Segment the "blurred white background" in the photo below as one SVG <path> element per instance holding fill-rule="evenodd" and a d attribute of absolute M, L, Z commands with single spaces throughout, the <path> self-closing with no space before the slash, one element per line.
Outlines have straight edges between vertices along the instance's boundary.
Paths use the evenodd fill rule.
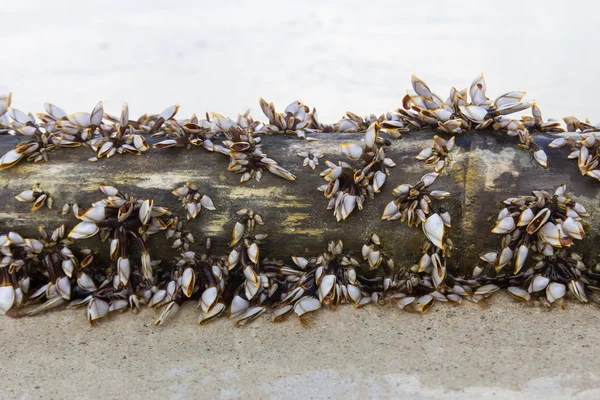
<path fill-rule="evenodd" d="M 600 110 L 594 102 L 600 90 L 599 63 L 597 48 L 599 3 L 587 1 L 509 1 L 495 2 L 465 1 L 389 2 L 377 0 L 351 1 L 196 1 L 151 2 L 142 0 L 85 2 L 78 0 L 46 1 L 38 0 L 1 1 L 2 52 L 0 56 L 0 93 L 13 91 L 13 106 L 26 111 L 42 111 L 45 100 L 55 103 L 70 112 L 91 110 L 97 101 L 104 100 L 107 112 L 118 113 L 121 101 L 129 101 L 132 118 L 143 112 L 155 113 L 174 103 L 182 104 L 180 115 L 216 111 L 232 116 L 251 107 L 254 116 L 263 118 L 257 100 L 261 95 L 281 109 L 297 98 L 318 109 L 322 122 L 336 122 L 346 110 L 380 113 L 399 107 L 414 72 L 445 99 L 451 86 L 466 88 L 480 71 L 485 72 L 490 98 L 517 88 L 528 92 L 526 99 L 536 99 L 545 117 L 559 118 L 570 114 L 600 122 Z"/>

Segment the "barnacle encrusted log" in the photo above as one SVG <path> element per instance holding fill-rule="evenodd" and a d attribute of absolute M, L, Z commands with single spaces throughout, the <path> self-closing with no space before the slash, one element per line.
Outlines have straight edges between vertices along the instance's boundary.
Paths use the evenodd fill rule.
<path fill-rule="evenodd" d="M 69 230 L 79 222 L 71 212 L 62 216 L 63 205 L 76 203 L 83 209 L 105 197 L 97 188 L 102 183 L 116 187 L 122 192 L 140 198 L 150 198 L 182 217 L 186 214 L 181 201 L 170 192 L 190 181 L 196 183 L 200 192 L 212 198 L 216 211 L 203 210 L 183 228 L 201 242 L 210 236 L 216 254 L 226 253 L 239 208 L 250 208 L 260 213 L 266 221 L 260 232 L 268 234 L 260 250 L 266 257 L 288 257 L 292 255 L 319 254 L 328 241 L 342 239 L 346 249 L 358 249 L 373 232 L 382 238 L 387 254 L 396 260 L 397 265 L 410 265 L 419 261 L 424 236 L 407 225 L 381 219 L 385 206 L 395 198 L 391 189 L 403 183 L 414 184 L 436 167 L 414 159 L 440 131 L 417 131 L 392 142 L 386 153 L 396 164 L 380 193 L 366 203 L 362 211 L 353 213 L 339 223 L 326 208 L 329 200 L 316 188 L 324 183 L 319 173 L 326 169 L 325 161 L 347 160 L 339 144 L 361 141 L 365 133 L 329 133 L 313 134 L 317 141 L 303 141 L 291 136 L 267 135 L 262 137 L 263 151 L 298 178 L 294 181 L 288 181 L 272 174 L 265 174 L 261 181 L 239 182 L 239 176 L 227 170 L 228 159 L 218 152 L 210 153 L 201 148 L 152 149 L 136 157 L 117 155 L 108 160 L 89 162 L 92 151 L 84 147 L 57 152 L 48 162 L 22 163 L 0 173 L 0 185 L 3 195 L 0 199 L 0 232 L 16 231 L 25 236 L 38 237 L 37 226 L 42 225 L 51 230 L 65 223 Z M 512 138 L 485 130 L 456 135 L 456 143 L 449 156 L 450 160 L 431 188 L 452 193 L 440 203 L 452 216 L 452 230 L 448 233 L 455 246 L 449 268 L 454 274 L 470 272 L 477 261 L 477 253 L 496 246 L 497 238 L 489 233 L 503 199 L 518 194 L 529 194 L 533 188 L 552 191 L 561 184 L 568 184 L 568 190 L 590 213 L 586 228 L 589 237 L 582 246 L 583 255 L 593 260 L 600 252 L 599 221 L 600 184 L 581 176 L 577 166 L 566 159 L 565 149 L 547 148 L 556 135 L 535 134 L 536 143 L 547 152 L 551 168 L 541 169 L 530 153 L 517 149 Z M 32 213 L 31 206 L 12 197 L 32 187 L 36 184 L 53 200 L 53 209 L 45 207 Z M 148 248 L 154 259 L 169 260 L 179 252 L 171 248 L 172 241 L 162 240 L 163 232 L 149 238 Z M 97 236 L 86 241 L 85 246 L 93 250 L 98 260 L 108 260 L 106 247 Z M 300 152 L 325 154 L 315 170 L 303 167 Z M 20 138 L 0 135 L 0 155 L 12 150 Z"/>

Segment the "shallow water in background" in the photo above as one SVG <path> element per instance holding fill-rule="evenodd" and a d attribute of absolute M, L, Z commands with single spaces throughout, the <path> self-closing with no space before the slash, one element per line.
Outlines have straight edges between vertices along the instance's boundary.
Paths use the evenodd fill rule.
<path fill-rule="evenodd" d="M 121 101 L 128 101 L 132 115 L 157 112 L 174 103 L 181 103 L 181 116 L 213 110 L 230 116 L 252 107 L 254 116 L 263 118 L 257 100 L 261 95 L 281 109 L 297 98 L 318 109 L 322 122 L 336 122 L 346 110 L 380 113 L 399 107 L 413 72 L 423 79 L 445 99 L 451 86 L 466 88 L 480 71 L 485 71 L 490 98 L 511 90 L 527 90 L 527 99 L 536 99 L 546 119 L 574 115 L 600 123 L 600 109 L 594 104 L 600 91 L 599 58 L 593 42 L 598 38 L 597 17 L 600 5 L 593 2 L 523 1 L 482 2 L 448 1 L 409 2 L 363 1 L 333 2 L 233 1 L 229 2 L 181 1 L 150 5 L 143 0 L 83 2 L 76 0 L 52 1 L 4 1 L 0 9 L 0 24 L 3 38 L 0 59 L 0 92 L 13 91 L 13 107 L 28 111 L 42 111 L 45 100 L 55 103 L 70 112 L 89 111 L 99 99 L 104 101 L 107 112 L 119 113 Z"/>

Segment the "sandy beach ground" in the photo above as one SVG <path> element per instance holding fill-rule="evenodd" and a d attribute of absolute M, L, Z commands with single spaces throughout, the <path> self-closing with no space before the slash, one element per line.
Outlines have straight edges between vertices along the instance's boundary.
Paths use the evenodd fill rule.
<path fill-rule="evenodd" d="M 83 310 L 66 310 L 18 320 L 1 319 L 0 329 L 3 345 L 0 351 L 0 397 L 29 399 L 42 398 L 187 398 L 200 396 L 206 398 L 341 398 L 468 399 L 493 398 L 596 399 L 600 397 L 600 376 L 596 368 L 600 354 L 597 344 L 600 327 L 598 309 L 570 302 L 566 309 L 548 311 L 515 302 L 503 292 L 490 299 L 488 309 L 469 303 L 456 307 L 439 303 L 426 315 L 404 313 L 393 307 L 368 307 L 358 311 L 346 305 L 333 312 L 325 310 L 316 314 L 313 329 L 305 329 L 293 318 L 275 325 L 266 316 L 243 328 L 235 328 L 230 320 L 222 319 L 203 327 L 196 326 L 197 310 L 189 303 L 164 327 L 153 327 L 154 311 L 146 310 L 139 315 L 119 314 L 94 329 L 88 325 Z"/>

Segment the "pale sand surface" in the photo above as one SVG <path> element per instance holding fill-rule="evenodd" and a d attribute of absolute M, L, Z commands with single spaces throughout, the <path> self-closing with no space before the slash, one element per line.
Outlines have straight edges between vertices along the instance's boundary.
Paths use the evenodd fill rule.
<path fill-rule="evenodd" d="M 487 310 L 469 302 L 458 307 L 438 304 L 426 315 L 404 313 L 392 307 L 370 306 L 359 311 L 345 305 L 334 312 L 325 310 L 316 315 L 314 328 L 306 330 L 293 318 L 281 324 L 272 324 L 267 316 L 243 328 L 235 328 L 231 321 L 222 319 L 203 327 L 196 326 L 197 313 L 193 304 L 188 304 L 163 328 L 152 327 L 154 312 L 146 310 L 139 315 L 116 315 L 94 329 L 88 325 L 83 310 L 69 310 L 19 320 L 1 319 L 0 379 L 0 398 L 188 398 L 192 397 L 229 398 L 386 398 L 422 399 L 531 398 L 557 399 L 561 398 L 600 399 L 599 350 L 597 343 L 600 332 L 599 311 L 593 307 L 569 303 L 567 309 L 548 311 L 517 303 L 502 293 L 490 299 Z"/>

